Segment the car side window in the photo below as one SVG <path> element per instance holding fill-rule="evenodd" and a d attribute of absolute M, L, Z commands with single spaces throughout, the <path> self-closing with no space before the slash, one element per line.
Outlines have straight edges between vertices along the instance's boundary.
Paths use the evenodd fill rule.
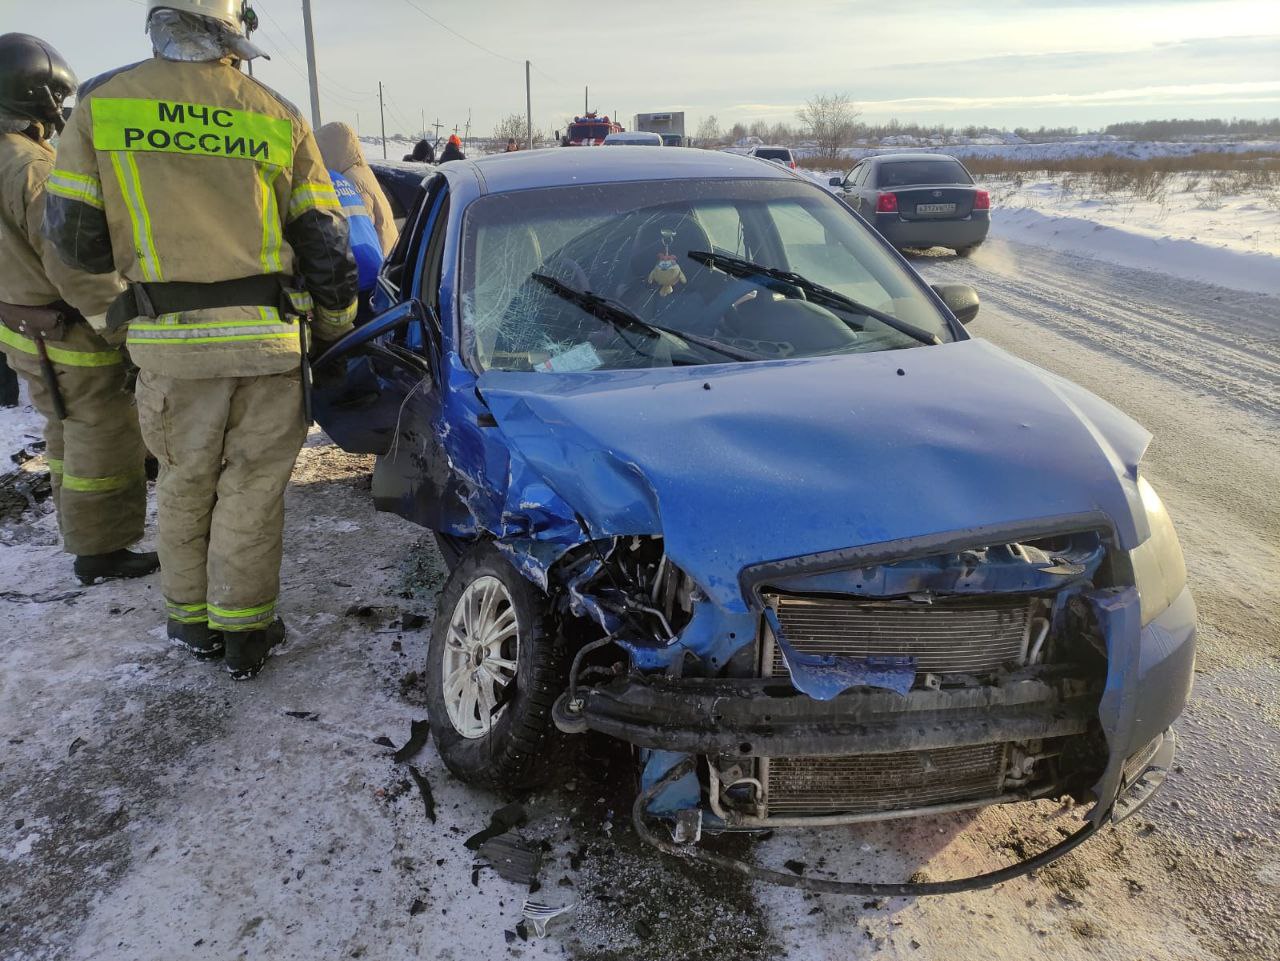
<path fill-rule="evenodd" d="M 866 164 L 860 163 L 855 166 L 846 179 L 846 187 L 855 187 L 860 186 L 861 180 L 865 174 L 866 170 Z"/>

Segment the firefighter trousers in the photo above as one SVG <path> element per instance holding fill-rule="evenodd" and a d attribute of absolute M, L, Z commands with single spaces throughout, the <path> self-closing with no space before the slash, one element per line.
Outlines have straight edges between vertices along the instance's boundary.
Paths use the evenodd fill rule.
<path fill-rule="evenodd" d="M 146 512 L 145 455 L 133 395 L 127 391 L 123 354 L 106 343 L 84 323 L 76 323 L 63 340 L 46 343 L 67 415 L 66 421 L 58 418 L 52 393 L 43 376 L 34 341 L 3 328 L 3 344 L 14 368 L 26 383 L 32 403 L 45 418 L 45 440 L 57 516 L 65 551 L 78 556 L 106 554 L 132 545 L 142 537 Z"/>
<path fill-rule="evenodd" d="M 214 630 L 243 631 L 265 628 L 275 618 L 283 547 L 284 493 L 306 434 L 300 372 L 261 376 L 178 379 L 143 370 L 137 388 L 139 414 L 145 443 L 161 464 L 157 487 L 158 513 L 158 548 L 168 616 L 182 623 L 207 623 Z"/>

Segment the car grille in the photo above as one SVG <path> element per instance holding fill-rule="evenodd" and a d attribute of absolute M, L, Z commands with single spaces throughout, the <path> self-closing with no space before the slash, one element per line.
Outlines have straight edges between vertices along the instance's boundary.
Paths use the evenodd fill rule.
<path fill-rule="evenodd" d="M 870 656 L 915 656 L 918 672 L 942 675 L 991 673 L 1010 663 L 1018 663 L 1023 654 L 1032 606 L 1027 598 L 984 598 L 980 603 L 904 604 L 865 601 L 846 597 L 807 597 L 773 594 L 769 599 L 792 646 L 801 653 L 862 658 Z M 779 648 L 767 637 L 763 667 L 765 676 L 790 676 Z"/>
<path fill-rule="evenodd" d="M 1005 763 L 1005 744 L 954 747 L 927 751 L 836 757 L 796 757 L 763 759 L 768 817 L 809 817 L 847 815 L 900 810 L 993 798 L 1000 795 Z"/>

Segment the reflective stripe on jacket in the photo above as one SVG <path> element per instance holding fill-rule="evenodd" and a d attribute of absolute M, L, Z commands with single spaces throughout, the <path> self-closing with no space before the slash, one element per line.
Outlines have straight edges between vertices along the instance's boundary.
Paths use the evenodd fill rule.
<path fill-rule="evenodd" d="M 54 174 L 54 152 L 48 144 L 21 133 L 0 134 L 0 302 L 26 306 L 44 306 L 60 300 L 69 303 L 86 315 L 101 314 L 122 289 L 119 278 L 113 274 L 106 276 L 86 275 L 65 263 L 45 240 L 42 233 L 47 197 L 60 186 Z M 24 343 L 34 352 L 34 341 L 6 330 L 11 337 L 0 336 L 8 346 L 25 351 Z"/>
<path fill-rule="evenodd" d="M 269 273 L 295 274 L 315 304 L 314 334 L 325 341 L 341 335 L 354 320 L 357 273 L 349 248 L 347 225 L 311 132 L 297 110 L 269 89 L 225 62 L 191 63 L 153 59 L 86 83 L 60 142 L 58 163 L 51 180 L 45 230 L 64 260 L 91 274 L 118 269 L 129 281 L 213 283 Z M 274 307 L 236 307 L 141 318 L 129 325 L 130 355 L 140 367 L 173 377 L 250 376 L 284 372 L 298 363 L 300 332 Z"/>

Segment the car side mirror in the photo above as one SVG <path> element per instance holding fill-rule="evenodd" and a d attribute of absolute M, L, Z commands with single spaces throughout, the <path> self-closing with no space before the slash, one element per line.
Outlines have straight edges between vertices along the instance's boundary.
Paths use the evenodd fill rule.
<path fill-rule="evenodd" d="M 962 324 L 967 325 L 975 319 L 979 311 L 980 303 L 978 294 L 974 288 L 966 284 L 939 284 L 931 286 L 934 291 Z"/>
<path fill-rule="evenodd" d="M 844 179 L 841 177 L 832 177 L 829 181 L 829 186 L 836 187 L 842 187 L 844 184 Z"/>

